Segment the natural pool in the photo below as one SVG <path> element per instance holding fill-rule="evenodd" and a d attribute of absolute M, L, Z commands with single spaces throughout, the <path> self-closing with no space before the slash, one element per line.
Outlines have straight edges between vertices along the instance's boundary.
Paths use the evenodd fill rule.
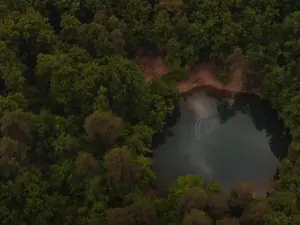
<path fill-rule="evenodd" d="M 235 183 L 243 181 L 251 182 L 257 194 L 263 194 L 270 190 L 273 178 L 280 159 L 284 157 L 287 152 L 289 141 L 289 137 L 284 132 L 284 128 L 275 111 L 271 109 L 267 102 L 262 100 L 257 96 L 246 94 L 239 94 L 232 97 L 220 92 L 211 91 L 201 92 L 195 92 L 184 97 L 180 103 L 180 114 L 176 120 L 175 125 L 168 128 L 168 134 L 165 138 L 164 142 L 155 149 L 154 153 L 153 166 L 159 181 L 166 184 L 171 182 L 179 176 L 187 174 L 199 174 L 204 178 L 210 180 L 217 180 L 226 191 Z"/>

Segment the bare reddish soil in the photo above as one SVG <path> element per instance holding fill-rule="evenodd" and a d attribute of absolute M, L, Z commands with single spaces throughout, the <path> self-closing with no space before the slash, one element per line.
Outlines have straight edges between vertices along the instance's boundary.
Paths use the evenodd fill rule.
<path fill-rule="evenodd" d="M 208 64 L 202 64 L 196 68 L 191 71 L 187 80 L 183 81 L 177 83 L 177 88 L 180 93 L 185 93 L 190 91 L 193 89 L 201 87 L 212 87 L 217 89 L 222 90 L 228 91 L 234 93 L 250 93 L 254 94 L 259 95 L 259 90 L 248 90 L 244 87 L 243 78 L 244 69 L 241 67 L 236 67 L 231 70 L 231 81 L 225 85 L 220 82 L 215 76 L 216 72 L 213 66 Z M 142 50 L 138 49 L 136 60 L 139 67 L 145 76 L 145 80 L 148 82 L 155 78 L 162 76 L 168 72 L 168 69 L 164 63 L 162 57 L 158 56 L 148 55 L 144 55 Z"/>
<path fill-rule="evenodd" d="M 167 73 L 168 72 L 168 68 L 164 65 L 162 57 L 157 56 L 153 55 L 145 55 L 142 49 L 138 49 L 136 55 L 136 61 L 141 71 L 144 73 L 146 82 L 150 82 L 153 79 L 161 76 Z"/>

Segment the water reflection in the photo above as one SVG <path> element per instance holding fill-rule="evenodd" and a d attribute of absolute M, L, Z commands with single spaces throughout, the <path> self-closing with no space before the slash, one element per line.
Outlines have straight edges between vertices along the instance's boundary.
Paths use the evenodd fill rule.
<path fill-rule="evenodd" d="M 207 179 L 216 179 L 226 188 L 230 188 L 232 184 L 241 181 L 247 181 L 252 182 L 257 191 L 262 193 L 269 189 L 271 180 L 274 174 L 279 162 L 286 152 L 289 141 L 288 135 L 284 135 L 282 123 L 277 119 L 276 113 L 270 108 L 266 102 L 258 99 L 258 97 L 247 95 L 237 95 L 234 99 L 229 96 L 221 96 L 198 92 L 186 97 L 180 104 L 180 116 L 175 125 L 169 129 L 173 135 L 167 137 L 166 142 L 156 149 L 154 155 L 154 168 L 157 173 L 159 178 L 164 182 L 170 182 L 181 175 L 192 173 L 196 173 L 201 175 Z"/>

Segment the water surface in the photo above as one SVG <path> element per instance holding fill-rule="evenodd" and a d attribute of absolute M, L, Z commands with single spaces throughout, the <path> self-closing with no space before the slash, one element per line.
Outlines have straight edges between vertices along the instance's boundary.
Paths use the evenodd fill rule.
<path fill-rule="evenodd" d="M 260 100 L 257 96 L 241 94 L 234 97 L 226 97 L 222 94 L 217 94 L 209 95 L 203 92 L 197 92 L 188 96 L 180 102 L 180 115 L 176 122 L 176 124 L 168 129 L 168 135 L 165 142 L 154 151 L 153 165 L 159 179 L 164 183 L 169 183 L 179 176 L 187 174 L 198 174 L 207 180 L 218 180 L 226 191 L 235 183 L 243 181 L 251 182 L 256 192 L 263 194 L 271 188 L 271 183 L 280 160 L 286 153 L 289 140 L 288 136 L 284 135 L 282 123 L 278 119 L 276 114 L 265 101 Z"/>

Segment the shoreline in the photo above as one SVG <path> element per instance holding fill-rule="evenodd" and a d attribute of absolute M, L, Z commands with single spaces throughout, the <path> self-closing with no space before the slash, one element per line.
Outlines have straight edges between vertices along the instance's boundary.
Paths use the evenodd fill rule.
<path fill-rule="evenodd" d="M 233 94 L 233 95 L 238 94 L 249 94 L 254 95 L 260 97 L 262 96 L 259 93 L 259 92 L 247 90 L 241 90 L 230 88 L 222 87 L 222 88 L 207 84 L 205 84 L 189 86 L 189 88 L 185 89 L 178 87 L 178 82 L 177 84 L 177 89 L 181 95 L 187 95 L 190 93 L 192 93 L 197 90 L 197 91 L 203 89 L 209 88 L 210 89 L 214 89 L 221 92 L 227 92 Z"/>
<path fill-rule="evenodd" d="M 189 70 L 189 74 L 187 79 L 176 83 L 176 87 L 178 91 L 182 94 L 188 93 L 196 89 L 203 87 L 208 87 L 216 89 L 220 91 L 225 91 L 234 94 L 244 93 L 245 94 L 253 94 L 259 97 L 261 97 L 259 90 L 249 90 L 245 88 L 244 81 L 244 73 L 245 68 L 239 67 L 231 67 L 230 78 L 230 83 L 224 84 L 218 79 L 216 75 L 217 73 L 216 68 L 213 64 L 209 63 L 203 63 Z M 143 55 L 140 52 L 136 57 L 136 62 L 141 71 L 144 75 L 145 82 L 151 82 L 154 78 L 159 78 L 168 74 L 169 69 L 164 63 L 162 57 L 159 56 Z"/>
<path fill-rule="evenodd" d="M 229 83 L 225 84 L 221 83 L 215 75 L 215 71 L 205 68 L 201 68 L 197 70 L 190 72 L 188 79 L 178 82 L 176 85 L 177 90 L 182 94 L 188 93 L 196 89 L 205 88 L 207 87 L 215 89 L 219 91 L 229 92 L 232 94 L 252 94 L 261 97 L 259 90 L 249 90 L 244 87 L 243 77 L 244 73 L 244 70 L 237 69 L 231 72 L 231 79 Z"/>

